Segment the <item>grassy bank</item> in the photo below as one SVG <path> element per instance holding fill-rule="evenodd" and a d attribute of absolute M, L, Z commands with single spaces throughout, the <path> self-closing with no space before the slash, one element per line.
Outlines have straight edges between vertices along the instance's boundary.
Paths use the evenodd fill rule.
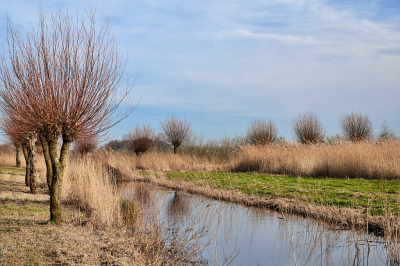
<path fill-rule="evenodd" d="M 256 195 L 256 196 L 276 198 L 291 198 L 300 200 L 306 203 L 317 205 L 345 207 L 363 209 L 373 215 L 397 215 L 399 212 L 399 181 L 373 180 L 351 179 L 317 178 L 289 176 L 278 176 L 247 173 L 228 173 L 174 172 L 166 173 L 167 179 L 189 181 L 214 188 L 238 191 L 250 196 Z"/>
<path fill-rule="evenodd" d="M 384 234 L 387 239 L 398 238 L 400 226 L 398 203 L 398 181 L 357 180 L 310 178 L 302 178 L 290 176 L 273 176 L 257 174 L 229 173 L 181 172 L 165 172 L 137 171 L 130 174 L 131 180 L 151 183 L 163 187 L 206 197 L 245 205 L 272 209 L 300 215 L 329 223 L 334 226 L 367 230 L 380 234 Z"/>

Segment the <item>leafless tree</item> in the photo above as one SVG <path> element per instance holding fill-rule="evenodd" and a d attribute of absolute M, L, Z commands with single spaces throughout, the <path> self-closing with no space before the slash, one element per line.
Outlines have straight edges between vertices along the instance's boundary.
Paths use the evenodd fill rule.
<path fill-rule="evenodd" d="M 382 141 L 391 140 L 395 140 L 397 139 L 395 131 L 393 130 L 387 125 L 386 121 L 384 121 L 381 127 L 381 129 L 378 136 L 378 140 Z"/>
<path fill-rule="evenodd" d="M 314 144 L 319 142 L 323 142 L 326 134 L 326 132 L 323 127 L 322 123 L 321 123 L 316 115 L 312 113 L 307 113 L 303 115 L 299 115 L 296 119 L 293 120 L 293 128 L 295 135 L 296 140 L 303 144 Z"/>
<path fill-rule="evenodd" d="M 251 124 L 247 131 L 246 137 L 250 144 L 255 145 L 263 145 L 271 143 L 273 143 L 277 138 L 278 133 L 276 125 L 270 119 L 267 123 L 267 121 L 259 120 L 254 120 Z"/>
<path fill-rule="evenodd" d="M 15 146 L 19 145 L 19 149 L 23 148 L 22 149 L 26 164 L 25 182 L 27 186 L 29 186 L 32 194 L 37 194 L 36 183 L 36 156 L 37 132 L 28 132 L 15 121 L 11 120 L 11 118 L 7 116 L 3 116 L 0 120 L 0 128 L 11 142 L 13 142 Z M 17 157 L 18 159 L 18 152 Z"/>
<path fill-rule="evenodd" d="M 153 147 L 157 142 L 157 140 L 155 132 L 149 125 L 144 125 L 142 126 L 136 125 L 134 129 L 128 133 L 128 137 L 129 143 L 130 148 L 138 155 L 141 153 L 144 153 Z"/>
<path fill-rule="evenodd" d="M 84 155 L 95 150 L 97 148 L 98 144 L 98 139 L 96 135 L 92 136 L 88 136 L 84 138 L 78 138 L 74 143 L 76 150 L 82 155 Z"/>
<path fill-rule="evenodd" d="M 86 136 L 102 134 L 131 113 L 134 109 L 131 104 L 127 103 L 131 107 L 127 112 L 121 113 L 119 107 L 131 94 L 132 86 L 124 74 L 126 63 L 124 57 L 117 52 L 117 45 L 114 37 L 110 34 L 108 21 L 103 22 L 100 26 L 96 23 L 94 11 L 88 11 L 87 16 L 78 19 L 61 10 L 53 13 L 50 17 L 46 17 L 43 11 L 39 11 L 39 22 L 24 34 L 8 20 L 6 31 L 6 42 L 0 66 L 0 78 L 2 85 L 0 92 L 1 101 L 0 108 L 1 112 L 23 127 L 28 132 L 37 132 L 42 146 L 47 168 L 47 180 L 50 191 L 50 219 L 57 223 L 61 223 L 60 197 L 63 178 L 70 146 L 77 138 L 82 138 Z M 58 156 L 57 152 L 57 142 L 61 137 L 61 149 Z M 126 81 L 126 88 L 123 92 L 119 91 L 121 86 Z"/>
<path fill-rule="evenodd" d="M 167 118 L 163 123 L 162 121 L 161 126 L 164 132 L 162 136 L 163 140 L 170 144 L 174 147 L 174 152 L 176 155 L 178 147 L 190 139 L 191 134 L 190 123 L 185 119 L 179 119 L 172 116 L 173 117 Z"/>
<path fill-rule="evenodd" d="M 368 115 L 366 114 L 351 112 L 353 113 L 342 115 L 339 120 L 339 123 L 343 133 L 347 138 L 354 142 L 362 141 L 367 140 L 373 136 L 373 125 Z"/>

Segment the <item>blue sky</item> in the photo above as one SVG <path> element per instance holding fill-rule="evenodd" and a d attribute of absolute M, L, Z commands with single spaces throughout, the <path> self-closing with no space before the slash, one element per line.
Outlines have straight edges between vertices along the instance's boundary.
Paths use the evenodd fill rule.
<path fill-rule="evenodd" d="M 3 37 L 7 11 L 12 20 L 24 27 L 29 22 L 37 20 L 37 11 L 40 4 L 47 13 L 65 7 L 70 11 L 84 13 L 89 4 L 95 5 L 99 19 L 109 17 L 112 31 L 117 39 L 120 51 L 129 53 L 128 73 L 135 75 L 141 70 L 134 88 L 135 98 L 143 97 L 134 113 L 117 127 L 114 133 L 118 139 L 137 123 L 150 123 L 159 133 L 161 121 L 172 115 L 185 118 L 191 122 L 193 131 L 211 138 L 243 134 L 253 118 L 270 119 L 276 123 L 280 134 L 288 138 L 292 137 L 292 119 L 305 112 L 314 112 L 321 119 L 329 135 L 341 133 L 337 121 L 342 113 L 355 111 L 369 114 L 374 123 L 377 134 L 383 121 L 400 134 L 400 1 L 390 0 L 386 1 L 360 0 L 343 1 L 303 0 L 235 1 L 193 1 L 155 0 L 141 1 L 131 0 L 85 1 L 20 1 L 14 0 L 0 3 L 0 14 L 3 25 L 0 32 Z"/>

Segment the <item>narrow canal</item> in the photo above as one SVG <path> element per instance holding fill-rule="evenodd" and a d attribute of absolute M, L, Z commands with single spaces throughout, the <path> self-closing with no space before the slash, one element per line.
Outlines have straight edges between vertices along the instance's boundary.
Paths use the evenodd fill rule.
<path fill-rule="evenodd" d="M 370 266 L 381 265 L 400 265 L 397 260 L 392 258 L 399 248 L 398 244 L 388 243 L 382 238 L 351 229 L 346 230 L 295 215 L 283 215 L 272 210 L 249 207 L 205 198 L 153 187 L 147 184 L 131 182 L 122 184 L 121 189 L 122 197 L 134 199 L 141 204 L 141 209 L 159 215 L 160 220 L 169 228 L 183 232 L 188 231 L 197 231 L 202 236 L 200 240 L 204 248 L 202 252 L 203 259 L 208 261 L 208 265 L 295 265 L 295 258 L 298 265 L 366 265 Z M 293 240 L 291 245 L 290 236 Z"/>

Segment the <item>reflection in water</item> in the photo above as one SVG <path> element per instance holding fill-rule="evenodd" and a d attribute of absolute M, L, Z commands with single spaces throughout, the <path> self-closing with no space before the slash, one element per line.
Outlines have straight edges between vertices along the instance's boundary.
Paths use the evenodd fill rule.
<path fill-rule="evenodd" d="M 181 192 L 174 192 L 151 187 L 147 184 L 129 183 L 120 187 L 123 197 L 135 198 L 143 208 L 156 210 L 160 217 L 171 230 L 178 227 L 180 231 L 195 230 L 204 230 L 208 233 L 201 239 L 206 246 L 203 252 L 204 258 L 208 260 L 210 265 L 294 265 L 293 254 L 284 221 L 280 213 L 265 209 L 249 207 L 212 200 L 196 196 L 186 195 Z M 323 223 L 293 215 L 285 215 L 291 234 L 294 238 L 293 243 L 298 265 L 371 265 L 399 265 L 398 258 L 390 254 L 397 254 L 398 244 L 387 243 L 381 238 L 360 232 L 336 229 Z"/>
<path fill-rule="evenodd" d="M 178 221 L 183 222 L 187 214 L 190 213 L 190 202 L 183 193 L 179 192 L 174 192 L 174 193 L 171 199 L 166 203 L 166 207 L 167 219 L 176 222 Z"/>

